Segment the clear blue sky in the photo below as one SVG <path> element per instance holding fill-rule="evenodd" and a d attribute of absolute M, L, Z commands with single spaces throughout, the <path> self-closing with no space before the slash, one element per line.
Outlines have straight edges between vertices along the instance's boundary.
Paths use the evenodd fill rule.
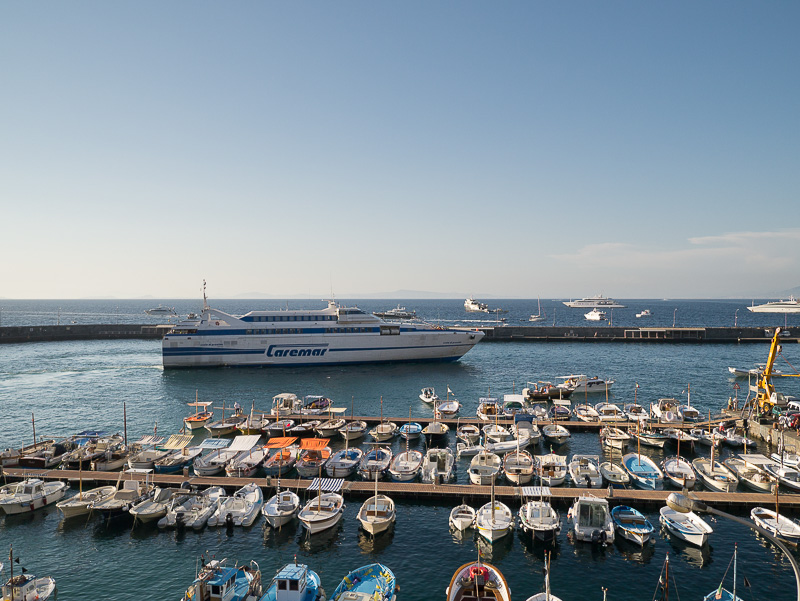
<path fill-rule="evenodd" d="M 800 284 L 800 135 L 800 2 L 695 2 L 483 2 L 17 2 L 0 2 L 0 224 L 0 298 L 136 297 L 197 298 L 204 277 L 216 299 L 253 291 L 286 296 L 335 292 L 340 296 L 409 290 L 516 297 L 577 297 L 601 292 L 614 297 L 745 297 L 774 295 Z"/>

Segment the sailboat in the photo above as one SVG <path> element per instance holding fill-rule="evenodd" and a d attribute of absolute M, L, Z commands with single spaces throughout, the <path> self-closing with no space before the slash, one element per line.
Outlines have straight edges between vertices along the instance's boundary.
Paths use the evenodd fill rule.
<path fill-rule="evenodd" d="M 544 320 L 547 315 L 542 313 L 540 301 L 539 297 L 537 295 L 537 301 L 538 311 L 536 315 L 531 315 L 528 320 L 530 322 L 536 322 Z"/>

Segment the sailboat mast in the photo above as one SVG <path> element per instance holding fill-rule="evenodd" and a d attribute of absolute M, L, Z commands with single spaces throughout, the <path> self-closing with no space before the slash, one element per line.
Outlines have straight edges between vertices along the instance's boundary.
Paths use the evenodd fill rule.
<path fill-rule="evenodd" d="M 735 543 L 734 550 L 734 563 L 733 580 L 732 601 L 736 601 L 737 597 L 736 596 L 736 590 L 737 568 L 737 557 L 738 543 Z"/>

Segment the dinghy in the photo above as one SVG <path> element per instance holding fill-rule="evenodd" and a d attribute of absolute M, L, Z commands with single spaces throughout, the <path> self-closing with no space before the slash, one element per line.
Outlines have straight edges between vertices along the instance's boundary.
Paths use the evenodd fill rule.
<path fill-rule="evenodd" d="M 449 523 L 451 527 L 459 531 L 463 531 L 473 526 L 475 521 L 476 511 L 470 506 L 466 504 L 462 504 L 452 509 L 449 518 Z"/>
<path fill-rule="evenodd" d="M 674 510 L 667 506 L 660 508 L 660 522 L 667 530 L 678 538 L 688 543 L 701 548 L 707 541 L 710 534 L 713 533 L 713 529 L 701 518 L 693 512 L 682 513 Z"/>
<path fill-rule="evenodd" d="M 630 453 L 623 456 L 622 461 L 622 465 L 629 475 L 632 482 L 639 488 L 650 490 L 661 490 L 663 487 L 663 474 L 657 464 L 647 456 L 636 453 Z"/>
<path fill-rule="evenodd" d="M 470 562 L 462 565 L 454 573 L 446 590 L 447 601 L 511 601 L 511 593 L 508 585 L 504 577 L 497 567 L 479 560 L 475 562 Z"/>
<path fill-rule="evenodd" d="M 296 517 L 300 509 L 300 500 L 297 494 L 289 490 L 279 490 L 264 504 L 261 511 L 270 527 L 277 528 L 287 523 Z"/>
<path fill-rule="evenodd" d="M 640 546 L 644 546 L 650 539 L 654 531 L 652 524 L 648 521 L 646 517 L 637 510 L 628 506 L 622 505 L 612 508 L 611 515 L 617 532 L 624 538 Z"/>
<path fill-rule="evenodd" d="M 557 444 L 563 444 L 569 439 L 571 435 L 569 430 L 560 424 L 552 423 L 544 425 L 541 429 L 542 434 L 550 443 Z"/>

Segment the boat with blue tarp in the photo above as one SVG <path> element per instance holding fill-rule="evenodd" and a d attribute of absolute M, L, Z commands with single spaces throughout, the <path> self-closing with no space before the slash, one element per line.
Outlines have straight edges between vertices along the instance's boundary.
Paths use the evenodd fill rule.
<path fill-rule="evenodd" d="M 196 577 L 183 596 L 181 601 L 258 601 L 261 597 L 262 591 L 260 570 L 256 561 L 251 561 L 249 566 L 243 565 L 231 567 L 225 565 L 226 560 L 211 560 L 207 562 L 201 558 L 201 565 Z"/>
<path fill-rule="evenodd" d="M 283 566 L 277 573 L 259 601 L 326 601 L 325 593 L 322 587 L 319 575 L 304 564 L 293 563 Z"/>
<path fill-rule="evenodd" d="M 393 572 L 383 564 L 373 563 L 356 569 L 350 572 L 335 589 L 331 601 L 393 601 L 396 597 L 396 581 Z"/>

